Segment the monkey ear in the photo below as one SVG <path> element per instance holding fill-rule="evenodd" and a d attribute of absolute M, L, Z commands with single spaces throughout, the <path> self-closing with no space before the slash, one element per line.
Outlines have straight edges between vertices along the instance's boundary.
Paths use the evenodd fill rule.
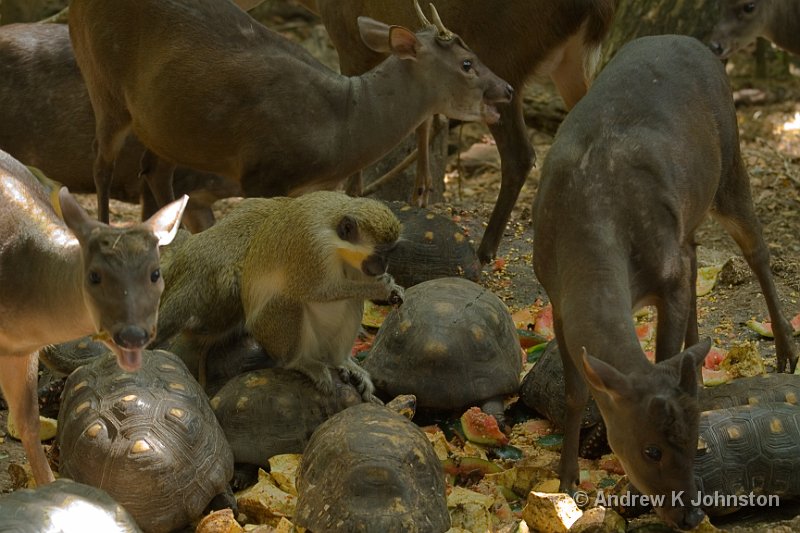
<path fill-rule="evenodd" d="M 347 242 L 354 243 L 358 241 L 359 235 L 358 223 L 357 223 L 356 219 L 349 215 L 345 215 L 339 222 L 337 226 L 337 236 L 342 240 Z"/>

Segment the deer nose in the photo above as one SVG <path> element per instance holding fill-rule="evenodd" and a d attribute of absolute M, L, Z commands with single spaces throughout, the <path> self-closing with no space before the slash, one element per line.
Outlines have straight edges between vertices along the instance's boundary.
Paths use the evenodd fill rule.
<path fill-rule="evenodd" d="M 144 347 L 150 339 L 149 334 L 141 327 L 131 325 L 127 325 L 114 334 L 113 338 L 115 343 L 119 346 L 126 349 L 135 349 Z"/>
<path fill-rule="evenodd" d="M 698 507 L 692 507 L 685 512 L 683 516 L 682 523 L 677 524 L 680 529 L 685 530 L 690 530 L 695 528 L 703 519 L 705 515 L 704 511 Z"/>
<path fill-rule="evenodd" d="M 713 53 L 714 53 L 719 56 L 721 56 L 722 55 L 724 51 L 723 47 L 721 43 L 716 41 L 712 41 L 709 45 Z"/>

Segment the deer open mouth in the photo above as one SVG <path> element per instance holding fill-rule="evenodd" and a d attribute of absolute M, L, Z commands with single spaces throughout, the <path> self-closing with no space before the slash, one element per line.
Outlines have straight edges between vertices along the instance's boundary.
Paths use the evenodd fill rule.
<path fill-rule="evenodd" d="M 92 336 L 93 339 L 104 343 L 116 356 L 118 365 L 125 371 L 132 372 L 139 370 L 141 366 L 143 348 L 125 348 L 120 346 L 115 342 L 110 334 L 106 332 L 101 332 Z"/>
<path fill-rule="evenodd" d="M 498 111 L 496 106 L 492 103 L 484 101 L 481 105 L 481 114 L 483 121 L 490 125 L 497 123 L 500 119 L 500 115 Z"/>

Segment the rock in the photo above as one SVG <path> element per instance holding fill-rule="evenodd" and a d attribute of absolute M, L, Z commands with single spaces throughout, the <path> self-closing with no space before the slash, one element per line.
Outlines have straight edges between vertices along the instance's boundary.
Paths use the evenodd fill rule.
<path fill-rule="evenodd" d="M 569 529 L 569 533 L 624 533 L 626 530 L 626 523 L 625 519 L 613 510 L 605 507 L 593 507 L 585 512 Z"/>
<path fill-rule="evenodd" d="M 522 518 L 532 531 L 546 531 L 554 533 L 566 533 L 569 529 L 583 514 L 571 496 L 563 493 L 547 493 L 532 491 L 528 495 L 527 503 L 522 512 Z"/>

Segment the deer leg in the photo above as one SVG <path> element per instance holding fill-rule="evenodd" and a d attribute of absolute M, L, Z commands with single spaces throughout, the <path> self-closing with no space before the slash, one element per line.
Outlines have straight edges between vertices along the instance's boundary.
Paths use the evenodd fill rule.
<path fill-rule="evenodd" d="M 689 254 L 690 268 L 690 283 L 689 288 L 690 292 L 689 315 L 684 339 L 684 349 L 699 343 L 699 335 L 697 315 L 697 267 L 696 244 L 693 239 L 687 249 Z"/>
<path fill-rule="evenodd" d="M 176 165 L 162 159 L 149 149 L 145 149 L 142 156 L 140 164 L 140 179 L 147 183 L 156 203 L 159 208 L 169 203 L 174 200 L 174 195 L 172 183 L 173 175 Z"/>
<path fill-rule="evenodd" d="M 349 177 L 346 182 L 345 189 L 346 194 L 352 197 L 358 197 L 362 196 L 363 186 L 363 182 L 362 171 L 358 171 Z"/>
<path fill-rule="evenodd" d="M 95 157 L 93 173 L 97 196 L 98 210 L 98 219 L 102 222 L 108 223 L 110 215 L 109 206 L 110 192 L 116 158 L 124 143 L 128 133 L 125 118 L 111 119 L 106 116 L 101 119 L 98 114 L 95 142 L 94 140 Z"/>
<path fill-rule="evenodd" d="M 573 360 L 567 349 L 567 345 L 561 332 L 560 322 L 556 320 L 555 324 L 557 341 L 563 364 L 565 384 L 565 398 L 566 404 L 564 426 L 564 435 L 559 470 L 559 491 L 570 493 L 579 482 L 578 456 L 581 420 L 589 396 L 587 387 L 581 372 L 577 369 Z"/>
<path fill-rule="evenodd" d="M 691 298 L 695 293 L 692 287 L 695 276 L 692 271 L 693 267 L 694 244 L 682 245 L 677 253 L 667 252 L 666 257 L 678 256 L 678 268 L 662 280 L 657 303 L 656 355 L 656 362 L 660 362 L 670 358 L 680 352 L 687 334 L 692 309 L 696 302 Z"/>
<path fill-rule="evenodd" d="M 782 310 L 770 268 L 769 250 L 763 237 L 760 224 L 755 214 L 751 198 L 748 175 L 739 155 L 727 183 L 724 179 L 715 199 L 715 205 L 712 214 L 727 230 L 739 246 L 749 266 L 756 276 L 767 305 L 775 340 L 778 372 L 794 372 L 798 358 L 792 339 L 792 327 Z"/>
<path fill-rule="evenodd" d="M 0 374 L 0 388 L 8 404 L 9 416 L 18 429 L 22 443 L 31 466 L 36 484 L 40 486 L 54 481 L 54 476 L 46 457 L 39 438 L 39 415 L 37 391 L 38 357 L 36 352 L 25 356 L 4 356 L 3 361 L 3 370 Z"/>
<path fill-rule="evenodd" d="M 501 158 L 501 185 L 498 197 L 477 252 L 479 258 L 482 264 L 486 264 L 494 258 L 514 206 L 525 183 L 527 176 L 535 161 L 535 153 L 529 141 L 523 115 L 521 91 L 515 91 L 513 100 L 509 106 L 498 106 L 501 118 L 497 124 L 492 125 L 490 129 L 495 139 Z"/>
<path fill-rule="evenodd" d="M 432 186 L 432 178 L 430 170 L 430 149 L 429 145 L 431 129 L 433 118 L 429 117 L 416 129 L 417 153 L 416 178 L 412 198 L 412 204 L 421 207 L 427 206 Z"/>

